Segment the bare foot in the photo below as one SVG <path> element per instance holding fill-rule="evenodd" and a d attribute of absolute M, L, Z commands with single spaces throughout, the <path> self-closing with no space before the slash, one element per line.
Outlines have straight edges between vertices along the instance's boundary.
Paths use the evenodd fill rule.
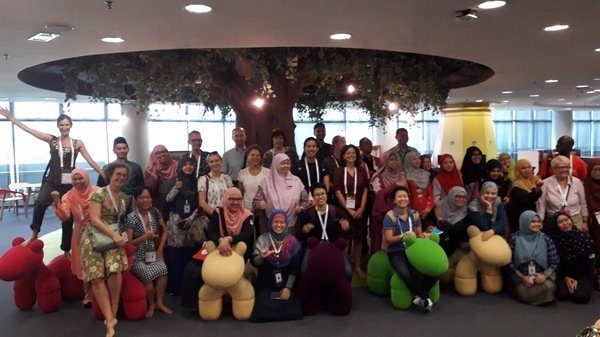
<path fill-rule="evenodd" d="M 116 326 L 118 322 L 116 318 L 111 319 L 113 320 L 107 320 L 105 321 L 106 329 L 106 337 L 114 337 L 115 335 L 115 326 Z"/>
<path fill-rule="evenodd" d="M 155 308 L 161 311 L 166 314 L 172 314 L 173 312 L 173 310 L 169 308 L 165 305 L 162 303 L 157 303 Z"/>
<path fill-rule="evenodd" d="M 155 306 L 153 305 L 149 305 L 147 310 L 146 315 L 146 316 L 144 317 L 149 318 L 153 317 L 155 309 Z"/>

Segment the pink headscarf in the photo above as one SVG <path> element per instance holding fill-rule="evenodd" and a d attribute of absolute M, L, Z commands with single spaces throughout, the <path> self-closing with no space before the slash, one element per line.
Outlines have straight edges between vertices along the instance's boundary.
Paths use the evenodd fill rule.
<path fill-rule="evenodd" d="M 238 188 L 232 187 L 227 189 L 223 196 L 221 201 L 224 212 L 224 216 L 227 229 L 228 235 L 233 236 L 237 235 L 241 232 L 242 226 L 244 222 L 248 217 L 254 215 L 250 211 L 245 208 L 241 192 Z M 233 198 L 231 197 L 240 199 L 238 212 L 231 211 L 231 208 L 229 198 Z M 222 236 L 225 236 L 225 233 L 221 233 Z M 220 232 L 222 229 L 220 227 Z"/>
<path fill-rule="evenodd" d="M 73 218 L 75 222 L 81 223 L 86 222 L 89 218 L 89 198 L 93 192 L 97 187 L 90 184 L 90 180 L 89 175 L 87 171 L 81 168 L 72 169 L 71 176 L 72 177 L 77 174 L 81 175 L 83 177 L 86 187 L 82 192 L 74 187 L 66 193 L 63 197 L 64 199 L 68 200 L 70 207 L 71 214 L 74 214 Z M 81 212 L 83 212 L 83 222 L 81 219 Z"/>
<path fill-rule="evenodd" d="M 153 149 L 150 156 L 150 160 L 145 170 L 147 175 L 149 174 L 153 176 L 153 178 L 159 182 L 164 182 L 175 176 L 177 168 L 177 162 L 170 158 L 169 163 L 161 163 L 157 152 L 162 151 L 168 151 L 164 145 L 156 145 Z"/>
<path fill-rule="evenodd" d="M 274 209 L 284 209 L 287 213 L 290 226 L 294 226 L 296 218 L 295 209 L 299 202 L 304 186 L 300 179 L 289 172 L 285 175 L 278 170 L 280 163 L 290 158 L 285 154 L 279 153 L 274 156 L 269 173 L 260 184 L 260 186 L 266 198 L 267 205 L 266 210 L 267 217 L 270 217 L 271 213 Z"/>

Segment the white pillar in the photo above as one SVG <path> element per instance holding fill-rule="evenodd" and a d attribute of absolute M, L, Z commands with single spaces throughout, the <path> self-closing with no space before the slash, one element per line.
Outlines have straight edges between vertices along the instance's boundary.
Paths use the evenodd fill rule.
<path fill-rule="evenodd" d="M 570 110 L 559 110 L 552 113 L 552 142 L 553 147 L 557 139 L 564 135 L 572 136 L 573 126 L 573 112 Z"/>
<path fill-rule="evenodd" d="M 134 103 L 122 103 L 122 109 L 121 124 L 123 137 L 127 140 L 129 147 L 129 152 L 128 159 L 139 164 L 142 168 L 146 167 L 149 158 L 148 141 L 147 110 L 139 113 Z"/>

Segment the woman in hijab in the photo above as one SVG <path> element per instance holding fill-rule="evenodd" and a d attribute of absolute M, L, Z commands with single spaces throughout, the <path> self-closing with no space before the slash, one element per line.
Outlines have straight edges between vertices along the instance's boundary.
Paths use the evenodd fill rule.
<path fill-rule="evenodd" d="M 557 272 L 557 287 L 556 296 L 558 300 L 569 300 L 578 303 L 585 303 L 589 302 L 594 287 L 595 259 L 593 243 L 589 235 L 579 230 L 568 215 L 562 212 L 558 212 L 554 218 L 550 234 L 556 246 L 560 259 L 559 266 Z"/>
<path fill-rule="evenodd" d="M 520 159 L 516 162 L 514 171 L 515 177 L 509 196 L 510 202 L 507 207 L 507 213 L 509 218 L 510 232 L 511 233 L 518 231 L 519 216 L 525 211 L 528 210 L 536 211 L 536 202 L 542 194 L 541 189 L 543 181 L 540 177 L 534 174 L 532 164 L 526 159 Z"/>
<path fill-rule="evenodd" d="M 153 202 L 153 206 L 159 209 L 164 214 L 161 203 L 165 192 L 167 191 L 163 189 L 163 184 L 175 176 L 177 171 L 177 162 L 172 159 L 167 149 L 164 145 L 156 145 L 152 151 L 150 156 L 150 160 L 144 172 L 145 182 L 145 186 L 149 188 Z"/>
<path fill-rule="evenodd" d="M 437 174 L 438 170 L 434 168 L 432 164 L 431 155 L 425 154 L 424 154 L 420 156 L 421 161 L 420 168 L 430 173 L 430 177 L 429 178 L 431 182 L 434 179 Z"/>
<path fill-rule="evenodd" d="M 510 185 L 510 181 L 503 176 L 501 162 L 495 159 L 490 159 L 486 164 L 486 174 L 482 182 L 488 181 L 492 181 L 497 185 L 498 189 L 498 195 L 504 203 L 505 205 L 508 201 L 508 194 Z"/>
<path fill-rule="evenodd" d="M 430 212 L 434 207 L 433 188 L 429 179 L 430 173 L 420 168 L 420 155 L 416 152 L 408 152 L 405 157 L 404 162 L 404 167 L 408 184 L 411 208 L 418 213 L 423 222 L 428 222 L 427 218 Z"/>
<path fill-rule="evenodd" d="M 381 190 L 386 188 L 390 186 L 394 186 L 399 179 L 400 181 L 402 173 L 399 167 L 397 160 L 397 153 L 392 151 L 383 153 L 382 162 L 382 167 L 372 176 L 371 181 L 371 185 L 372 189 L 375 194 Z"/>
<path fill-rule="evenodd" d="M 252 254 L 251 263 L 258 268 L 258 277 L 256 287 L 256 300 L 251 321 L 258 322 L 294 320 L 303 318 L 302 310 L 292 290 L 293 290 L 297 275 L 299 274 L 302 257 L 300 243 L 290 232 L 290 228 L 287 219 L 287 211 L 280 209 L 274 209 L 271 214 L 268 231 L 260 236 L 257 240 Z"/>
<path fill-rule="evenodd" d="M 481 182 L 485 175 L 485 156 L 479 148 L 475 146 L 467 148 L 460 170 L 462 175 L 463 182 L 469 196 L 469 200 L 473 200 L 478 198 L 480 194 L 480 188 Z"/>
<path fill-rule="evenodd" d="M 512 260 L 509 266 L 511 278 L 513 282 L 515 295 L 519 300 L 532 305 L 541 305 L 553 302 L 555 301 L 554 293 L 556 289 L 556 276 L 555 272 L 559 263 L 559 256 L 555 246 L 551 238 L 541 232 L 542 227 L 542 222 L 539 216 L 533 211 L 527 210 L 520 215 L 519 220 L 519 231 L 512 234 L 509 241 L 509 245 L 512 251 Z"/>
<path fill-rule="evenodd" d="M 273 159 L 269 173 L 260 184 L 253 202 L 255 209 L 265 210 L 267 218 L 270 218 L 271 214 L 274 209 L 282 209 L 286 210 L 288 215 L 287 219 L 291 227 L 295 225 L 297 214 L 308 208 L 308 193 L 305 189 L 304 185 L 299 178 L 290 172 L 291 164 L 290 158 L 286 154 L 278 153 Z M 261 233 L 267 231 L 261 228 Z"/>
<path fill-rule="evenodd" d="M 507 218 L 505 209 L 498 195 L 498 189 L 494 182 L 487 181 L 481 187 L 481 193 L 478 198 L 470 202 L 469 207 L 469 217 L 472 224 L 478 227 L 483 232 L 482 236 L 482 240 L 485 241 L 489 240 L 494 234 L 503 235 L 507 224 Z"/>
<path fill-rule="evenodd" d="M 590 220 L 589 232 L 594 242 L 596 256 L 600 256 L 600 158 L 592 158 L 588 164 L 588 175 L 584 181 L 584 185 L 586 201 L 588 208 Z M 597 262 L 596 269 L 600 270 L 598 263 Z"/>
<path fill-rule="evenodd" d="M 439 208 L 438 228 L 443 231 L 442 235 L 442 239 L 440 243 L 449 257 L 458 247 L 461 242 L 468 242 L 468 235 L 466 230 L 470 223 L 468 217 L 468 203 L 466 190 L 461 186 L 456 186 L 451 188 L 447 196 L 442 199 Z"/>
<path fill-rule="evenodd" d="M 501 163 L 502 167 L 502 172 L 505 179 L 510 181 L 514 181 L 516 177 L 515 174 L 515 165 L 513 162 L 512 158 L 508 153 L 504 152 L 503 152 L 498 155 L 498 161 Z"/>
<path fill-rule="evenodd" d="M 70 257 L 72 273 L 80 280 L 84 280 L 85 276 L 82 268 L 81 259 L 81 239 L 86 226 L 89 221 L 89 199 L 92 193 L 99 188 L 90 184 L 89 175 L 85 169 L 77 168 L 71 172 L 71 177 L 73 186 L 60 200 L 58 191 L 53 191 L 51 195 L 54 200 L 54 207 L 56 216 L 62 221 L 67 221 L 72 215 L 74 228 L 71 240 L 71 250 Z M 84 282 L 84 291 L 85 295 L 82 303 L 86 306 L 91 305 L 90 282 Z"/>
<path fill-rule="evenodd" d="M 184 156 L 180 161 L 177 167 L 177 175 L 170 180 L 166 185 L 168 192 L 164 199 L 164 205 L 169 214 L 167 224 L 168 233 L 165 262 L 166 262 L 169 275 L 167 285 L 167 291 L 178 295 L 182 293 L 183 279 L 184 271 L 187 264 L 191 260 L 194 253 L 200 246 L 204 242 L 196 242 L 193 236 L 185 227 L 186 222 L 191 223 L 191 217 L 198 207 L 198 200 L 197 185 L 195 177 L 196 168 L 194 159 L 188 156 Z"/>
<path fill-rule="evenodd" d="M 457 170 L 454 158 L 449 154 L 443 154 L 439 156 L 440 169 L 436 175 L 432 182 L 434 197 L 434 201 L 436 205 L 440 204 L 443 198 L 445 198 L 453 187 L 458 186 L 462 187 L 463 183 L 460 172 Z"/>

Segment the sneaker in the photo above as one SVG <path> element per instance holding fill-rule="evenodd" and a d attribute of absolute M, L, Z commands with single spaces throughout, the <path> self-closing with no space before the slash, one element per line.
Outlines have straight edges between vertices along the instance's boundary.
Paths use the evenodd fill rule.
<path fill-rule="evenodd" d="M 412 302 L 415 305 L 421 307 L 423 306 L 423 302 L 422 298 L 421 298 L 418 296 L 416 294 Z"/>
<path fill-rule="evenodd" d="M 433 303 L 431 299 L 428 298 L 422 302 L 424 302 L 423 311 L 423 313 L 427 314 L 427 313 L 431 312 L 433 305 Z"/>

